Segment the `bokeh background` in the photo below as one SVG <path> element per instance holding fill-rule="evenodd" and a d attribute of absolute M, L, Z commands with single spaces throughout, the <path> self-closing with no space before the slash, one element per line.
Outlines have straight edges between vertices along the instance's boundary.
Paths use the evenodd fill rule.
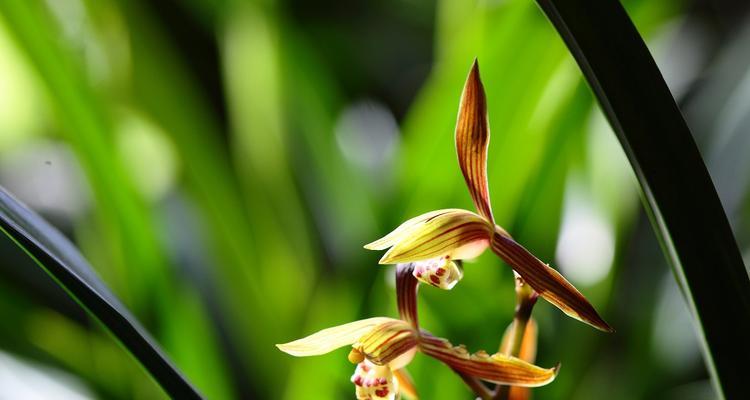
<path fill-rule="evenodd" d="M 361 248 L 407 218 L 436 208 L 472 207 L 454 154 L 453 131 L 461 87 L 474 57 L 478 57 L 487 91 L 492 134 L 488 172 L 496 220 L 541 258 L 557 266 L 596 306 L 618 332 L 607 336 L 566 317 L 542 301 L 533 312 L 540 325 L 539 365 L 563 364 L 555 383 L 533 391 L 536 399 L 714 399 L 693 324 L 641 206 L 633 173 L 570 55 L 539 9 L 529 0 L 242 1 L 238 0 L 32 0 L 0 2 L 0 183 L 49 220 L 76 243 L 104 279 L 155 336 L 175 362 L 209 399 L 352 399 L 347 349 L 311 359 L 294 359 L 272 346 L 329 326 L 371 316 L 396 316 L 393 268 L 376 265 L 380 255 Z M 648 43 L 697 140 L 746 257 L 750 254 L 750 51 L 750 25 L 745 15 L 750 4 L 741 0 L 625 0 L 624 5 Z M 166 396 L 127 352 L 8 240 L 0 240 L 0 399 L 154 399 Z M 514 302 L 512 271 L 489 252 L 465 265 L 465 278 L 451 293 L 424 287 L 420 294 L 421 321 L 430 331 L 476 349 L 494 350 L 512 317 Z M 409 367 L 424 399 L 470 399 L 471 395 L 449 368 L 419 355 Z"/>

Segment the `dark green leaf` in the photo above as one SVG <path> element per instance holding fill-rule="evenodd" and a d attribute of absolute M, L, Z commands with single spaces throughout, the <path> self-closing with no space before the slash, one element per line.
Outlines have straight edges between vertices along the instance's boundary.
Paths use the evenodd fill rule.
<path fill-rule="evenodd" d="M 38 215 L 26 207 L 0 187 L 0 230 L 11 240 L 22 249 L 83 307 L 101 322 L 146 369 L 171 397 L 182 399 L 203 398 L 167 358 L 151 337 L 119 300 L 110 291 L 75 247 L 58 231 Z"/>

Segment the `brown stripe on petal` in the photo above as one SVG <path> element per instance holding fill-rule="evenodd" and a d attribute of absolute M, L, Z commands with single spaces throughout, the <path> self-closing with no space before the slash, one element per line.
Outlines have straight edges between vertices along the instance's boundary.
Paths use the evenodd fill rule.
<path fill-rule="evenodd" d="M 383 257 L 379 263 L 384 264 L 417 261 L 449 255 L 465 246 L 476 242 L 490 239 L 492 228 L 483 217 L 471 212 L 463 210 L 453 210 L 446 213 L 435 216 L 411 230 L 407 236 L 401 238 Z"/>
<path fill-rule="evenodd" d="M 398 264 L 396 268 L 396 276 L 397 302 L 400 318 L 405 321 L 411 324 L 415 330 L 419 330 L 417 311 L 417 296 L 419 285 L 419 281 L 413 276 L 414 266 L 413 262 L 406 264 Z"/>
<path fill-rule="evenodd" d="M 492 222 L 493 218 L 491 209 L 487 178 L 487 153 L 490 135 L 487 113 L 486 95 L 480 78 L 478 62 L 475 60 L 464 87 L 460 102 L 455 135 L 456 146 L 459 164 L 478 213 Z"/>
<path fill-rule="evenodd" d="M 558 367 L 548 369 L 539 367 L 515 357 L 499 354 L 489 355 L 482 351 L 470 354 L 461 346 L 454 346 L 447 340 L 435 337 L 423 332 L 420 338 L 419 348 L 423 353 L 441 361 L 456 371 L 469 375 L 488 382 L 499 384 L 529 387 L 543 386 L 553 381 L 557 373 Z"/>
<path fill-rule="evenodd" d="M 585 297 L 556 270 L 543 263 L 527 250 L 508 236 L 497 233 L 493 237 L 491 245 L 494 252 L 509 265 L 542 297 L 570 316 L 605 332 L 612 332 L 613 330 L 599 315 Z"/>
<path fill-rule="evenodd" d="M 409 323 L 399 320 L 391 320 L 377 326 L 360 338 L 358 342 L 352 346 L 363 353 L 368 360 L 377 365 L 384 365 L 412 349 L 417 345 L 417 334 L 415 330 Z"/>

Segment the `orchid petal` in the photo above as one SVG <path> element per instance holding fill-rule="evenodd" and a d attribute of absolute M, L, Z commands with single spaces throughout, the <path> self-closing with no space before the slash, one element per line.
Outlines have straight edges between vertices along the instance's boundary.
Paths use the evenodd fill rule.
<path fill-rule="evenodd" d="M 397 241 L 388 241 L 393 244 L 380 261 L 380 264 L 389 264 L 425 260 L 445 256 L 455 259 L 474 257 L 482 252 L 488 246 L 491 235 L 491 228 L 484 218 L 474 213 L 463 210 L 454 209 L 439 213 L 431 213 L 430 218 L 420 218 L 419 222 L 409 227 L 408 232 L 400 235 Z"/>
<path fill-rule="evenodd" d="M 398 383 L 399 392 L 404 395 L 413 400 L 418 400 L 419 398 L 417 390 L 413 380 L 411 376 L 405 368 L 401 368 L 392 371 L 395 378 Z"/>
<path fill-rule="evenodd" d="M 594 308 L 582 294 L 558 272 L 538 259 L 521 245 L 505 234 L 498 232 L 493 236 L 491 247 L 496 254 L 507 263 L 542 297 L 570 316 L 603 331 L 612 332 L 612 328 L 601 318 Z"/>
<path fill-rule="evenodd" d="M 490 133 L 487 111 L 486 95 L 480 78 L 478 62 L 475 60 L 464 87 L 460 102 L 455 135 L 456 148 L 460 166 L 471 196 L 479 214 L 494 223 L 491 208 L 487 178 L 487 156 Z"/>
<path fill-rule="evenodd" d="M 353 347 L 363 354 L 366 359 L 377 365 L 385 365 L 406 354 L 408 358 L 399 360 L 400 364 L 394 367 L 401 367 L 408 363 L 414 355 L 418 341 L 416 330 L 408 323 L 404 321 L 394 319 L 390 319 L 374 327 L 354 343 Z"/>
<path fill-rule="evenodd" d="M 392 321 L 398 321 L 391 318 L 380 317 L 376 317 L 357 321 L 334 327 L 325 329 L 306 337 L 289 343 L 276 345 L 279 349 L 291 355 L 299 357 L 321 355 L 332 351 L 338 348 L 353 344 L 377 326 Z"/>
<path fill-rule="evenodd" d="M 419 285 L 419 281 L 413 276 L 414 266 L 415 263 L 410 263 L 406 264 L 399 264 L 396 268 L 396 286 L 397 304 L 400 318 L 405 321 L 410 323 L 414 329 L 419 329 L 418 323 L 417 304 L 417 296 Z"/>
<path fill-rule="evenodd" d="M 420 349 L 423 353 L 441 361 L 456 371 L 472 376 L 485 381 L 498 384 L 531 387 L 543 386 L 551 382 L 556 377 L 559 367 L 547 369 L 539 367 L 517 358 L 497 353 L 489 356 L 485 351 L 481 351 L 471 354 L 462 346 L 454 346 L 447 340 L 435 337 L 423 332 L 420 338 Z"/>
<path fill-rule="evenodd" d="M 383 250 L 393 246 L 407 236 L 414 230 L 427 221 L 439 215 L 462 210 L 456 209 L 443 209 L 426 213 L 410 219 L 401 224 L 393 231 L 382 238 L 365 245 L 364 248 L 370 250 Z"/>

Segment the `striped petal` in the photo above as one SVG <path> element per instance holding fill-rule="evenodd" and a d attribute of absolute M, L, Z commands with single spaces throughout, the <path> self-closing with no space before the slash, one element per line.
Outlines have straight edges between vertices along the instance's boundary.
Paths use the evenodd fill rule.
<path fill-rule="evenodd" d="M 366 334 L 378 326 L 393 321 L 398 321 L 391 318 L 380 317 L 376 317 L 357 321 L 334 327 L 325 329 L 304 338 L 289 343 L 276 345 L 280 350 L 297 357 L 321 355 L 342 347 L 353 344 Z"/>
<path fill-rule="evenodd" d="M 390 233 L 384 237 L 364 246 L 365 249 L 374 250 L 383 250 L 391 247 L 409 235 L 413 231 L 426 222 L 435 217 L 444 214 L 462 210 L 456 209 L 443 209 L 426 213 L 408 220 L 403 223 Z"/>
<path fill-rule="evenodd" d="M 547 369 L 539 367 L 515 357 L 508 356 L 498 353 L 491 355 L 481 351 L 471 354 L 462 346 L 454 346 L 446 340 L 423 333 L 420 337 L 420 349 L 423 353 L 439 360 L 455 370 L 482 380 L 498 384 L 531 387 L 543 386 L 553 381 L 557 374 L 559 367 Z"/>
<path fill-rule="evenodd" d="M 411 324 L 414 329 L 419 329 L 418 323 L 417 304 L 417 295 L 419 286 L 419 282 L 413 274 L 414 270 L 414 263 L 398 264 L 396 268 L 396 288 L 397 304 L 400 318 L 405 321 Z"/>
<path fill-rule="evenodd" d="M 507 263 L 542 297 L 570 316 L 603 331 L 612 332 L 612 328 L 601 318 L 594 308 L 583 295 L 558 272 L 541 261 L 502 231 L 497 231 L 493 238 L 491 245 L 494 252 Z"/>
<path fill-rule="evenodd" d="M 397 360 L 399 365 L 390 365 L 394 368 L 402 367 L 410 362 L 414 355 L 418 341 L 416 330 L 408 323 L 404 321 L 394 319 L 390 319 L 374 327 L 353 344 L 353 348 L 363 354 L 366 359 L 377 365 L 386 365 Z M 398 358 L 403 355 L 406 358 Z"/>
<path fill-rule="evenodd" d="M 459 164 L 471 195 L 479 214 L 493 222 L 487 179 L 487 156 L 490 133 L 487 111 L 486 95 L 480 78 L 478 62 L 475 60 L 464 87 L 460 102 L 456 128 L 455 138 Z"/>
<path fill-rule="evenodd" d="M 428 213 L 429 217 L 421 216 L 409 221 L 410 227 L 400 230 L 405 224 L 398 228 L 393 232 L 402 231 L 395 235 L 391 234 L 374 243 L 378 243 L 377 247 L 373 245 L 367 248 L 383 248 L 388 245 L 392 246 L 380 260 L 380 264 L 388 264 L 427 260 L 439 257 L 448 257 L 452 259 L 459 259 L 475 257 L 487 248 L 491 235 L 491 228 L 483 217 L 465 210 L 451 209 L 438 212 Z M 418 219 L 416 223 L 410 222 Z"/>

